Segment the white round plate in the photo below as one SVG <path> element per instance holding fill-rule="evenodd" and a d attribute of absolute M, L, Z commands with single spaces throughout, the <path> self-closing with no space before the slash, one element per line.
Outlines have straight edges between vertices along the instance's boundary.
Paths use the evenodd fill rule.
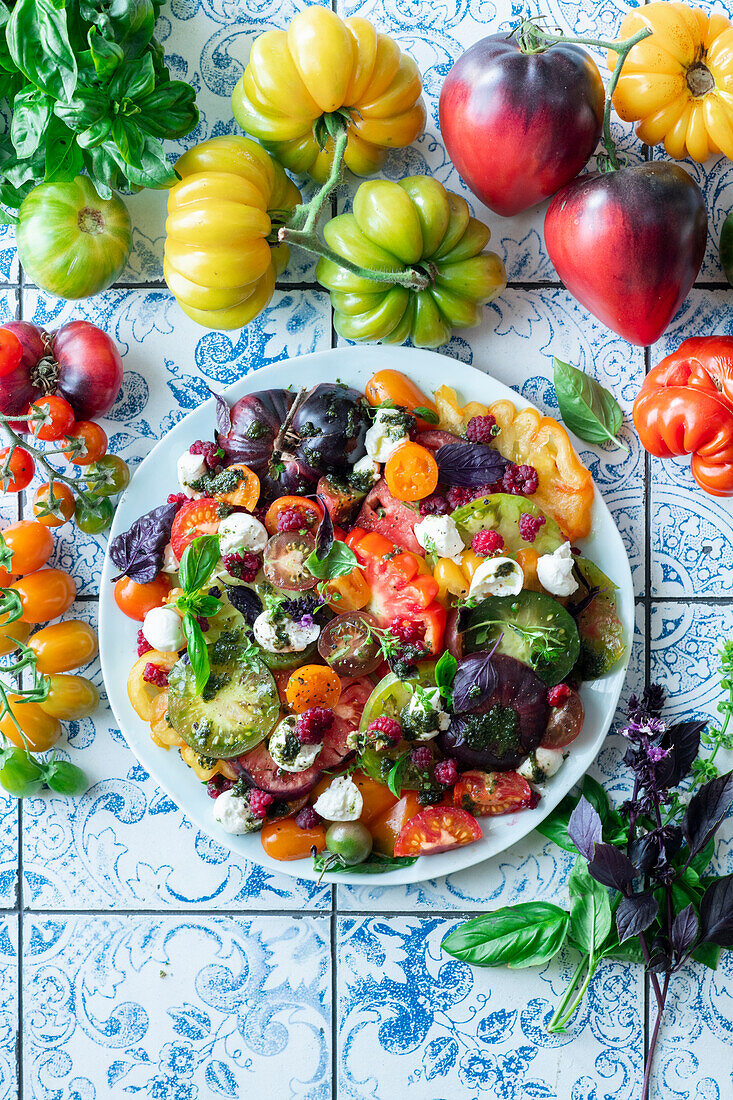
<path fill-rule="evenodd" d="M 135 658 L 138 623 L 121 614 L 114 601 L 111 580 L 117 570 L 107 555 L 102 570 L 100 601 L 100 652 L 104 679 L 111 707 L 133 753 L 180 808 L 203 830 L 237 856 L 296 877 L 317 879 L 310 860 L 283 862 L 272 860 L 263 850 L 258 834 L 234 836 L 221 829 L 212 816 L 212 802 L 203 786 L 175 752 L 158 747 L 151 741 L 149 726 L 135 714 L 126 692 L 127 673 Z M 523 408 L 530 404 L 512 390 L 474 368 L 431 351 L 373 346 L 333 350 L 277 362 L 248 374 L 223 393 L 230 403 L 247 393 L 269 388 L 310 386 L 337 378 L 362 390 L 374 371 L 387 366 L 402 370 L 430 394 L 447 381 L 456 388 L 463 402 L 508 399 Z M 627 657 L 606 677 L 582 686 L 586 722 L 563 767 L 545 786 L 538 808 L 500 817 L 482 819 L 483 837 L 479 842 L 441 854 L 420 858 L 411 866 L 378 876 L 380 884 L 404 884 L 433 878 L 469 867 L 501 852 L 533 830 L 583 775 L 599 752 L 614 715 L 628 664 Z M 110 538 L 127 529 L 138 517 L 164 502 L 168 493 L 177 489 L 176 460 L 195 438 L 211 438 L 216 424 L 213 398 L 180 421 L 152 450 L 139 466 L 117 509 Z M 634 608 L 632 581 L 626 552 L 610 512 L 596 491 L 591 535 L 582 548 L 618 586 L 619 609 L 629 644 L 633 636 Z M 330 877 L 332 881 L 365 884 L 364 875 L 346 873 Z"/>

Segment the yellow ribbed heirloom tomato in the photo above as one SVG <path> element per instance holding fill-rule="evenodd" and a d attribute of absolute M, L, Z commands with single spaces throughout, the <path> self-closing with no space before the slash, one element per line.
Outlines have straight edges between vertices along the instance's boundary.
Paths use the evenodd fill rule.
<path fill-rule="evenodd" d="M 235 118 L 246 132 L 258 138 L 286 168 L 297 173 L 307 173 L 322 183 L 327 178 L 333 160 L 334 144 L 324 124 L 328 121 L 343 119 L 349 124 L 345 163 L 356 175 L 370 176 L 382 165 L 389 149 L 410 145 L 423 130 L 426 117 L 420 73 L 414 61 L 389 36 L 378 33 L 372 24 L 359 16 L 342 19 L 329 9 L 315 4 L 300 11 L 286 30 L 267 30 L 254 41 L 246 69 L 231 98 Z M 319 138 L 326 141 L 321 149 Z"/>
<path fill-rule="evenodd" d="M 652 34 L 632 48 L 624 64 L 612 103 L 623 121 L 638 121 L 637 136 L 648 145 L 664 144 L 667 153 L 676 160 L 689 156 L 700 163 L 718 152 L 733 160 L 733 24 L 725 15 L 707 12 L 681 3 L 664 0 L 633 9 L 625 18 L 620 29 L 619 39 L 628 38 L 647 27 Z M 608 65 L 613 68 L 617 55 L 609 50 Z"/>
<path fill-rule="evenodd" d="M 289 214 L 300 203 L 300 192 L 263 147 L 245 137 L 223 135 L 198 144 L 183 155 L 174 166 L 182 178 L 169 191 L 164 262 L 165 280 L 184 312 L 195 321 L 209 328 L 230 329 L 244 326 L 266 307 L 274 291 L 276 279 L 287 263 L 289 252 L 287 245 L 268 240 L 273 235 L 272 216 Z"/>
<path fill-rule="evenodd" d="M 340 335 L 353 341 L 376 341 L 399 344 L 410 338 L 415 346 L 437 347 L 449 341 L 452 329 L 476 326 L 481 320 L 481 306 L 495 297 L 506 287 L 506 269 L 497 254 L 483 250 L 491 237 L 487 226 L 471 216 L 465 199 L 449 192 L 433 177 L 413 176 L 397 182 L 378 180 L 362 182 L 354 196 L 353 213 L 336 216 L 324 226 L 323 237 L 332 251 L 362 268 L 401 275 L 412 272 L 424 278 L 425 285 L 419 288 L 357 275 L 332 259 L 320 258 L 316 270 L 317 280 L 331 292 L 335 328 Z"/>

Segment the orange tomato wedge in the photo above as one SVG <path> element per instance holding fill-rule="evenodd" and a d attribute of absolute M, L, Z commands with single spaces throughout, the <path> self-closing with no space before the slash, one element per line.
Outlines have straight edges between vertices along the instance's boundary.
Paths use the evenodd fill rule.
<path fill-rule="evenodd" d="M 384 474 L 388 488 L 394 498 L 403 501 L 412 501 L 421 500 L 431 495 L 436 489 L 439 478 L 439 469 L 433 454 L 426 448 L 417 443 L 407 442 L 400 446 L 390 457 L 385 466 Z"/>
<path fill-rule="evenodd" d="M 260 494 L 260 482 L 258 476 L 248 467 L 241 463 L 228 466 L 224 472 L 230 472 L 238 475 L 240 479 L 236 487 L 228 492 L 214 494 L 215 499 L 235 507 L 240 507 L 252 511 L 256 505 Z"/>

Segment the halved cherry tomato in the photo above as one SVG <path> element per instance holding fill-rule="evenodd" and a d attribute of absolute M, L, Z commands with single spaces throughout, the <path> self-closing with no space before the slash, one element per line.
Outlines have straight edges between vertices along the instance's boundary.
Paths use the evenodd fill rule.
<path fill-rule="evenodd" d="M 386 855 L 393 855 L 397 838 L 409 820 L 416 816 L 422 809 L 416 791 L 409 789 L 397 803 L 372 819 L 369 823 L 370 832 L 372 833 L 374 849 Z"/>
<path fill-rule="evenodd" d="M 294 818 L 289 817 L 269 822 L 264 825 L 260 835 L 263 848 L 268 855 L 276 860 L 287 861 L 307 858 L 313 846 L 319 853 L 326 848 L 326 828 L 320 824 L 308 829 L 300 829 L 296 824 Z"/>
<path fill-rule="evenodd" d="M 55 441 L 65 437 L 72 428 L 75 422 L 75 414 L 69 402 L 63 397 L 56 395 L 48 395 L 33 401 L 29 409 L 29 413 L 35 416 L 41 415 L 43 420 L 29 419 L 28 424 L 28 432 L 39 440 L 48 441 Z"/>
<path fill-rule="evenodd" d="M 326 582 L 323 589 L 326 601 L 333 610 L 339 613 L 343 613 L 360 610 L 368 604 L 371 597 L 371 589 L 362 571 L 356 566 L 351 572 L 332 579 Z"/>
<path fill-rule="evenodd" d="M 0 378 L 11 374 L 19 367 L 23 357 L 23 347 L 17 335 L 11 330 L 4 328 L 0 328 Z"/>
<path fill-rule="evenodd" d="M 356 771 L 350 776 L 361 792 L 363 803 L 362 811 L 359 819 L 363 824 L 370 826 L 372 821 L 379 818 L 392 808 L 396 806 L 399 801 L 385 785 L 360 771 Z"/>
<path fill-rule="evenodd" d="M 91 465 L 106 454 L 108 446 L 108 438 L 103 428 L 95 422 L 89 421 L 77 421 L 66 434 L 66 440 L 80 440 L 83 448 L 63 452 L 68 462 L 81 466 Z"/>
<path fill-rule="evenodd" d="M 244 464 L 240 463 L 227 467 L 226 471 L 236 474 L 240 480 L 235 488 L 227 492 L 214 493 L 215 499 L 235 507 L 243 508 L 252 511 L 256 505 L 260 494 L 260 482 L 258 476 Z"/>
<path fill-rule="evenodd" d="M 25 575 L 35 571 L 45 565 L 53 553 L 53 539 L 46 526 L 34 521 L 20 521 L 7 527 L 0 533 L 11 556 L 4 567 L 0 567 L 0 586 L 9 583 L 11 576 Z M 4 547 L 0 556 L 7 556 Z"/>
<path fill-rule="evenodd" d="M 18 619 L 11 623 L 7 623 L 9 612 L 0 616 L 0 657 L 10 653 L 17 648 L 18 644 L 26 644 L 31 630 L 31 625 Z"/>
<path fill-rule="evenodd" d="M 21 696 L 9 693 L 8 700 L 12 714 L 20 726 L 30 750 L 34 752 L 44 752 L 51 748 L 60 738 L 62 730 L 61 723 L 57 718 L 45 713 L 37 703 L 27 701 Z M 0 721 L 0 732 L 17 747 L 24 747 L 24 741 L 10 715 L 6 713 Z"/>
<path fill-rule="evenodd" d="M 384 474 L 389 491 L 397 500 L 413 502 L 430 496 L 436 489 L 439 478 L 439 471 L 437 463 L 431 452 L 417 443 L 407 442 L 400 446 L 390 457 L 385 466 Z"/>
<path fill-rule="evenodd" d="M 480 840 L 483 833 L 478 821 L 469 813 L 456 807 L 430 806 L 419 813 L 404 826 L 397 839 L 394 850 L 395 856 L 414 856 L 440 853 Z"/>
<path fill-rule="evenodd" d="M 15 447 L 9 460 L 7 472 L 0 476 L 0 489 L 5 492 L 19 492 L 26 488 L 34 476 L 35 467 L 34 460 L 28 452 L 19 447 Z M 0 450 L 0 470 L 4 467 L 12 448 L 6 447 Z"/>
<path fill-rule="evenodd" d="M 509 813 L 528 808 L 532 803 L 535 796 L 529 784 L 524 778 L 514 771 L 500 772 L 486 772 L 478 770 L 473 770 L 462 773 L 453 790 L 454 804 L 458 807 L 476 816 L 495 816 Z"/>
<path fill-rule="evenodd" d="M 49 695 L 38 704 L 45 713 L 59 719 L 70 721 L 76 721 L 89 716 L 96 710 L 99 704 L 99 692 L 95 684 L 87 678 L 79 675 L 54 674 L 49 677 Z"/>
<path fill-rule="evenodd" d="M 61 482 L 54 481 L 53 488 L 54 504 L 49 503 L 50 492 L 48 483 L 44 483 L 36 489 L 33 499 L 33 511 L 36 521 L 47 527 L 59 527 L 72 518 L 75 514 L 76 502 L 73 494 L 70 488 Z"/>
<path fill-rule="evenodd" d="M 171 583 L 167 574 L 160 572 L 153 581 L 141 584 L 137 583 L 126 576 L 121 577 L 115 585 L 114 592 L 115 601 L 122 612 L 131 618 L 143 622 L 148 611 L 163 604 L 171 588 Z"/>
<path fill-rule="evenodd" d="M 272 536 L 266 545 L 263 557 L 263 568 L 265 576 L 269 582 L 278 588 L 295 591 L 303 591 L 313 587 L 319 582 L 306 566 L 306 561 L 315 548 L 315 540 L 313 535 L 296 531 L 286 531 Z"/>
<path fill-rule="evenodd" d="M 36 668 L 42 674 L 61 673 L 81 667 L 91 661 L 98 653 L 98 641 L 96 632 L 86 621 L 75 619 L 71 619 L 46 626 L 33 635 L 28 644 L 36 655 Z"/>
<path fill-rule="evenodd" d="M 372 628 L 377 625 L 375 617 L 358 612 L 336 615 L 322 630 L 318 643 L 318 653 L 341 676 L 367 675 L 376 670 L 382 662 L 383 658 L 379 644 L 375 637 Z"/>
<path fill-rule="evenodd" d="M 269 534 L 273 535 L 278 531 L 277 522 L 281 513 L 290 509 L 294 509 L 301 513 L 303 518 L 303 528 L 309 531 L 315 530 L 323 517 L 323 508 L 318 500 L 310 500 L 306 497 L 290 495 L 277 498 L 269 507 L 265 516 L 264 523 Z"/>
<path fill-rule="evenodd" d="M 179 510 L 173 522 L 171 530 L 171 543 L 176 559 L 180 561 L 187 546 L 196 538 L 203 535 L 214 534 L 219 530 L 221 506 L 220 502 L 211 498 L 202 498 L 185 503 Z"/>
<path fill-rule="evenodd" d="M 582 701 L 577 691 L 570 689 L 570 694 L 561 704 L 551 707 L 547 727 L 540 745 L 545 748 L 562 748 L 573 742 L 581 732 L 584 721 L 584 709 Z"/>
<path fill-rule="evenodd" d="M 19 594 L 23 610 L 21 617 L 26 623 L 42 623 L 58 617 L 70 607 L 76 597 L 76 585 L 72 577 L 62 570 L 53 568 L 44 568 L 19 579 L 8 587 Z"/>
<path fill-rule="evenodd" d="M 365 387 L 365 394 L 370 404 L 374 406 L 387 402 L 403 407 L 412 413 L 415 408 L 426 409 L 435 414 L 435 419 L 425 420 L 418 417 L 418 426 L 423 429 L 433 428 L 437 422 L 437 411 L 435 403 L 426 396 L 415 383 L 401 372 L 391 369 L 384 369 L 375 373 Z"/>
<path fill-rule="evenodd" d="M 341 694 L 341 682 L 338 674 L 326 665 L 311 664 L 302 666 L 292 673 L 288 681 L 286 692 L 287 703 L 295 713 L 301 713 L 313 707 L 334 708 Z"/>

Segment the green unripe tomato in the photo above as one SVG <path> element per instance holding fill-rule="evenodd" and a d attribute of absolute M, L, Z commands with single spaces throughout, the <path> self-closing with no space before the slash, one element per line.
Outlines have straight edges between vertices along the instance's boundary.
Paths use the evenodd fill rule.
<path fill-rule="evenodd" d="M 101 497 L 108 497 L 116 495 L 126 488 L 130 480 L 130 471 L 126 461 L 115 455 L 104 455 L 88 468 L 88 486 L 95 494 Z M 95 479 L 101 474 L 105 479 L 100 481 Z"/>
<path fill-rule="evenodd" d="M 85 792 L 89 785 L 86 775 L 80 768 L 66 761 L 56 761 L 51 765 L 47 767 L 45 777 L 47 786 L 56 793 L 72 796 L 77 796 Z"/>
<path fill-rule="evenodd" d="M 105 498 L 98 498 L 91 503 L 78 499 L 74 518 L 77 526 L 81 531 L 90 534 L 98 534 L 106 530 L 111 524 L 114 513 L 114 509 L 110 501 Z"/>
<path fill-rule="evenodd" d="M 43 770 L 39 764 L 22 749 L 16 748 L 9 751 L 0 770 L 0 785 L 10 794 L 20 798 L 29 797 L 39 792 L 44 785 Z"/>
<path fill-rule="evenodd" d="M 125 268 L 131 247 L 131 225 L 127 208 L 118 196 L 103 201 L 87 176 L 78 176 L 71 182 L 43 183 L 35 187 L 21 204 L 16 234 L 19 259 L 26 273 L 41 288 L 62 298 L 82 300 L 111 286 Z"/>
<path fill-rule="evenodd" d="M 349 822 L 335 822 L 330 825 L 326 833 L 326 848 L 333 854 L 339 856 L 345 864 L 351 866 L 364 862 L 369 856 L 372 850 L 373 841 L 370 832 L 364 825 L 357 821 Z"/>

